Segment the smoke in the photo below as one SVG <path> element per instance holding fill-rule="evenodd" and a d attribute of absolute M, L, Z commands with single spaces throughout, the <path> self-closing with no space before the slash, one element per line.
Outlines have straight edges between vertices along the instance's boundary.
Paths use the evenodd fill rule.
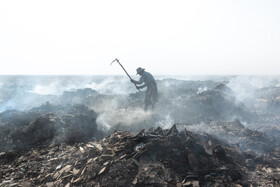
<path fill-rule="evenodd" d="M 115 77 L 107 77 L 107 78 L 100 82 L 93 81 L 89 84 L 86 84 L 85 87 L 87 87 L 97 91 L 102 94 L 128 94 L 133 92 L 136 90 L 134 86 L 132 86 L 132 85 L 127 77 L 119 76 Z"/>
<path fill-rule="evenodd" d="M 136 90 L 134 86 L 132 85 L 127 77 L 121 76 L 85 76 L 77 77 L 73 76 L 75 77 L 70 77 L 67 79 L 63 78 L 63 79 L 56 78 L 52 80 L 37 82 L 29 92 L 38 94 L 43 95 L 60 95 L 65 91 L 74 91 L 78 89 L 90 88 L 94 90 L 95 90 L 101 94 L 106 94 L 110 95 L 115 94 L 128 94 Z"/>
<path fill-rule="evenodd" d="M 206 87 L 200 88 L 202 87 L 198 88 L 197 94 L 199 94 L 208 90 L 208 88 Z"/>
<path fill-rule="evenodd" d="M 162 117 L 164 118 L 160 120 L 156 122 L 155 121 L 155 125 L 160 127 L 164 129 L 168 129 L 172 127 L 173 124 L 175 124 L 175 122 L 172 116 L 170 114 Z"/>
<path fill-rule="evenodd" d="M 203 123 L 201 123 L 199 124 L 188 125 L 187 127 L 187 130 L 200 134 L 202 133 L 206 133 L 212 135 L 214 135 L 218 137 L 220 135 L 217 132 L 217 130 L 210 127 L 209 128 L 209 124 Z"/>
<path fill-rule="evenodd" d="M 158 87 L 159 96 L 159 100 L 154 111 L 150 110 L 144 111 L 145 90 L 138 92 L 126 76 L 63 76 L 61 77 L 16 77 L 0 81 L 0 112 L 10 109 L 22 110 L 24 111 L 34 108 L 30 111 L 51 111 L 55 113 L 62 108 L 67 111 L 68 105 L 80 104 L 82 106 L 79 111 L 80 116 L 76 118 L 76 121 L 71 118 L 71 112 L 76 113 L 74 109 L 65 116 L 68 120 L 65 124 L 72 123 L 71 127 L 74 133 L 77 134 L 76 126 L 84 123 L 85 131 L 87 131 L 87 124 L 92 121 L 96 122 L 97 127 L 94 131 L 101 137 L 111 133 L 115 130 L 125 130 L 137 133 L 143 129 L 147 130 L 152 127 L 161 127 L 165 129 L 171 128 L 173 124 L 178 124 L 179 131 L 185 127 L 189 131 L 197 133 L 206 133 L 228 143 L 244 145 L 247 140 L 245 136 L 250 131 L 246 130 L 244 126 L 256 130 L 260 130 L 256 127 L 262 126 L 262 120 L 267 119 L 268 114 L 262 119 L 257 116 L 262 114 L 263 108 L 257 108 L 256 103 L 256 98 L 259 98 L 259 93 L 270 89 L 280 85 L 278 77 L 260 77 L 248 76 L 220 77 L 202 80 L 197 77 L 192 80 L 188 77 L 182 77 L 185 79 L 177 79 L 173 77 L 156 79 Z M 92 109 L 97 113 L 94 120 L 84 120 L 82 116 L 84 115 L 85 111 L 83 107 Z M 267 125 L 265 130 L 269 136 L 274 132 L 273 137 L 277 137 L 278 133 L 272 130 L 275 126 Z M 241 121 L 243 126 L 236 130 L 234 126 L 239 124 L 230 123 L 237 118 Z M 64 128 L 59 133 L 63 134 L 72 132 L 68 125 Z M 262 151 L 262 148 L 255 145 L 251 142 L 255 150 Z M 256 120 L 259 120 L 259 126 L 255 125 Z M 250 119 L 255 119 L 253 126 Z M 241 136 L 239 131 L 244 132 L 244 136 Z M 33 107 L 43 106 L 37 110 Z M 276 92 L 275 98 L 280 96 Z M 41 105 L 46 102 L 51 104 Z M 276 91 L 272 89 L 273 93 Z"/>
<path fill-rule="evenodd" d="M 224 130 L 222 125 L 214 127 L 209 124 L 205 123 L 199 123 L 201 124 L 196 124 L 188 125 L 186 126 L 187 130 L 194 132 L 198 134 L 208 134 L 218 138 L 219 139 L 223 141 L 231 144 L 235 144 L 240 142 L 238 136 L 231 136 Z"/>
<path fill-rule="evenodd" d="M 101 94 L 112 95 L 120 94 L 125 95 L 136 92 L 134 85 L 130 83 L 129 79 L 124 76 L 50 76 L 15 76 L 0 82 L 1 89 L 0 104 L 0 112 L 9 109 L 15 109 L 26 110 L 39 105 L 47 101 L 53 103 L 57 103 L 57 98 L 53 96 L 61 96 L 66 91 L 75 91 L 78 89 L 91 88 Z M 159 89 L 162 95 L 168 98 L 173 94 L 173 96 L 187 95 L 194 93 L 199 94 L 211 89 L 215 86 L 215 82 L 208 82 L 210 81 L 201 82 L 195 86 L 194 81 L 190 81 L 191 77 L 178 77 L 185 79 L 181 80 L 177 79 L 166 80 L 164 76 L 159 76 Z M 237 80 L 234 81 L 230 82 L 230 86 L 240 95 L 240 99 L 245 96 L 241 93 L 249 93 L 245 91 L 240 92 L 240 88 Z M 106 105 L 115 108 L 119 105 L 114 101 L 108 101 Z M 196 75 L 193 79 L 206 79 L 210 77 L 198 77 Z M 106 106 L 104 105 L 100 110 L 106 110 Z"/>
<path fill-rule="evenodd" d="M 89 88 L 97 91 L 101 94 L 106 94 L 110 95 L 117 94 L 127 94 L 132 92 L 136 90 L 126 77 L 118 76 L 113 77 L 111 76 L 2 76 L 0 84 L 1 91 L 0 92 L 0 112 L 7 110 L 28 110 L 33 107 L 37 107 L 46 102 L 62 104 L 69 104 L 69 102 L 64 103 L 59 99 L 65 91 L 71 92 L 75 92 L 79 89 Z"/>
<path fill-rule="evenodd" d="M 77 89 L 81 86 L 80 85 L 70 84 L 64 85 L 66 84 L 60 81 L 56 80 L 56 81 L 44 84 L 40 84 L 34 85 L 34 87 L 30 90 L 26 92 L 28 92 L 40 95 L 61 95 L 64 91 L 68 91 Z"/>
<path fill-rule="evenodd" d="M 104 113 L 103 113 L 99 115 L 96 120 L 97 125 L 98 129 L 99 130 L 104 132 L 108 132 L 111 128 L 113 125 L 114 124 L 109 124 L 111 120 L 109 119 L 108 118 L 106 114 Z"/>
<path fill-rule="evenodd" d="M 159 126 L 163 128 L 169 128 L 175 123 L 183 123 L 196 124 L 188 127 L 191 130 L 197 132 L 203 132 L 217 136 L 223 136 L 210 128 L 207 122 L 216 120 L 227 121 L 231 121 L 237 118 L 241 120 L 247 116 L 247 103 L 252 107 L 257 96 L 257 91 L 266 87 L 279 85 L 279 79 L 275 77 L 239 76 L 229 77 L 195 77 L 191 80 L 192 77 L 171 77 L 159 76 L 157 80 L 159 95 L 159 102 L 156 106 L 155 111 L 144 112 L 143 108 L 144 102 L 145 92 L 138 92 L 126 76 L 77 76 L 37 77 L 33 76 L 31 77 L 15 77 L 0 81 L 1 94 L 0 97 L 0 112 L 10 109 L 27 110 L 39 106 L 43 103 L 48 102 L 61 105 L 74 104 L 82 104 L 92 109 L 98 113 L 97 121 L 98 129 L 105 132 L 109 132 L 116 129 L 121 129 L 133 131 L 138 131 L 139 129 Z M 215 89 L 224 82 L 231 89 Z M 84 88 L 89 88 L 98 92 L 91 92 Z M 64 91 L 68 91 L 66 95 Z"/>
<path fill-rule="evenodd" d="M 103 131 L 105 132 L 109 132 L 113 130 L 123 129 L 124 130 L 128 130 L 133 132 L 137 132 L 139 129 L 153 126 L 153 123 L 155 119 L 152 118 L 153 116 L 151 112 L 144 112 L 142 108 L 135 108 L 134 110 L 120 109 L 113 110 L 104 112 L 100 114 L 97 118 L 96 122 L 97 122 L 98 129 Z"/>
<path fill-rule="evenodd" d="M 268 87 L 275 86 L 279 85 L 279 78 L 274 76 L 236 76 L 229 80 L 229 81 L 227 85 L 232 90 L 234 95 L 238 101 L 246 103 L 252 102 L 250 101 L 257 99 L 256 91 L 263 88 Z"/>
<path fill-rule="evenodd" d="M 0 105 L 1 107 L 1 104 L 3 101 L 2 95 L 0 91 Z M 2 90 L 2 87 L 4 83 L 0 81 L 0 90 Z M 0 108 L 0 112 L 2 112 L 1 108 Z"/>

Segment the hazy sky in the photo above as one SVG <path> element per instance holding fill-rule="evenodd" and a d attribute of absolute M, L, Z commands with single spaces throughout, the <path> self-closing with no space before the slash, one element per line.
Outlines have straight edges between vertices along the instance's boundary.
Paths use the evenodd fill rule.
<path fill-rule="evenodd" d="M 280 74 L 280 0 L 140 0 L 93 0 L 89 1 L 53 0 L 46 1 L 38 0 L 0 0 L 0 74 L 125 74 L 117 64 L 110 66 L 111 61 L 117 57 L 130 74 L 135 74 L 135 69 L 140 66 L 153 74 L 188 75 L 207 75 L 212 74 L 216 75 L 239 74 Z"/>

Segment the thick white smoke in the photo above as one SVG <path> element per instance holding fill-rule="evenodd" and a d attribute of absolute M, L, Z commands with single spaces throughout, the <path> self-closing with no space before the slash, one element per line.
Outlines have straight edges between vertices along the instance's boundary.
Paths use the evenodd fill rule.
<path fill-rule="evenodd" d="M 171 115 L 169 114 L 170 115 L 166 115 L 161 118 L 163 119 L 159 119 L 161 120 L 155 122 L 155 125 L 160 127 L 164 129 L 168 129 L 172 127 L 173 125 L 174 123 L 175 125 L 175 121 Z"/>
<path fill-rule="evenodd" d="M 153 118 L 152 120 L 151 118 L 153 114 L 150 112 L 146 112 L 141 108 L 136 108 L 132 110 L 122 109 L 118 109 L 104 112 L 99 115 L 96 121 L 99 130 L 102 130 L 106 132 L 114 130 L 122 129 L 127 130 L 136 131 L 139 129 L 144 128 L 149 126 L 153 126 L 153 124 L 146 123 L 149 122 L 153 122 Z"/>
<path fill-rule="evenodd" d="M 102 94 L 128 94 L 136 91 L 135 87 L 131 84 L 129 79 L 126 77 L 121 76 L 117 77 L 108 77 L 102 81 L 101 82 L 97 82 L 93 81 L 90 83 L 85 85 L 85 87 L 90 88 L 97 91 Z"/>
<path fill-rule="evenodd" d="M 235 97 L 236 97 L 238 101 L 243 102 L 251 101 L 252 100 L 256 99 L 256 96 L 255 91 L 259 89 L 271 86 L 275 86 L 279 85 L 279 77 L 271 76 L 236 76 L 232 78 L 228 82 L 227 86 L 231 88 Z"/>
<path fill-rule="evenodd" d="M 158 81 L 160 100 L 153 114 L 143 112 L 144 98 L 145 93 L 138 93 L 134 86 L 126 76 L 85 76 L 77 77 L 65 76 L 59 77 L 45 77 L 41 78 L 33 77 L 24 78 L 5 82 L 1 81 L 0 84 L 1 91 L 4 89 L 6 84 L 15 84 L 11 87 L 13 91 L 6 94 L 11 96 L 5 98 L 0 97 L 0 112 L 9 109 L 17 109 L 24 110 L 39 106 L 46 101 L 52 102 L 59 98 L 54 96 L 61 96 L 64 91 L 76 91 L 77 89 L 90 88 L 97 91 L 100 95 L 94 98 L 92 103 L 85 102 L 80 104 L 85 104 L 99 113 L 98 123 L 100 124 L 100 128 L 110 129 L 117 124 L 128 125 L 142 123 L 159 126 L 167 128 L 171 126 L 177 121 L 194 118 L 193 114 L 197 115 L 196 104 L 189 101 L 192 96 L 211 90 L 216 83 L 213 81 L 217 78 L 218 81 L 228 81 L 228 85 L 232 90 L 234 95 L 238 101 L 246 104 L 246 100 L 251 100 L 255 98 L 255 90 L 268 86 L 275 86 L 279 85 L 279 77 L 258 77 L 254 76 L 216 77 L 180 77 L 184 80 L 171 79 L 167 80 L 163 78 L 169 78 L 165 76 L 159 76 Z M 205 86 L 209 83 L 202 84 L 202 81 L 194 82 L 190 83 L 186 81 L 192 78 L 195 80 L 205 80 L 212 79 L 211 87 Z M 233 114 L 230 120 L 234 120 L 237 116 Z M 135 97 L 131 99 L 129 94 L 135 94 Z M 81 100 L 82 103 L 87 100 Z M 140 78 L 135 76 L 134 79 Z M 189 85 L 194 87 L 188 88 Z M 190 106 L 187 104 L 194 104 Z M 192 85 L 198 85 L 197 87 Z M 63 104 L 61 101 L 59 104 Z"/>

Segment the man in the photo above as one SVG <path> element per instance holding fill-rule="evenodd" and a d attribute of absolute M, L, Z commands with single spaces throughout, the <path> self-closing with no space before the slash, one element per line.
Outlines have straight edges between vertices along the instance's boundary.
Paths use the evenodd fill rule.
<path fill-rule="evenodd" d="M 152 109 L 154 109 L 155 105 L 158 101 L 157 85 L 154 78 L 151 73 L 144 71 L 146 70 L 140 67 L 136 69 L 138 75 L 139 74 L 141 76 L 139 80 L 140 81 L 138 81 L 131 79 L 131 82 L 135 84 L 139 84 L 141 86 L 136 86 L 137 89 L 141 89 L 145 87 L 147 87 L 145 101 L 145 105 L 144 110 L 147 111 L 149 105 L 152 105 Z M 140 84 L 145 83 L 142 85 Z"/>

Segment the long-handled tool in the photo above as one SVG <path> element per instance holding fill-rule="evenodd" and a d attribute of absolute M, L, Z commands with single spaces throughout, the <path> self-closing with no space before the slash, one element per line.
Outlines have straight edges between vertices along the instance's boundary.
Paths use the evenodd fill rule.
<path fill-rule="evenodd" d="M 116 59 L 112 61 L 110 65 L 112 65 L 112 63 L 116 61 L 121 67 L 127 75 L 131 81 L 132 79 L 125 69 L 119 61 L 120 60 Z M 134 83 L 135 86 L 138 90 L 140 93 L 140 89 L 138 89 L 136 84 Z"/>

